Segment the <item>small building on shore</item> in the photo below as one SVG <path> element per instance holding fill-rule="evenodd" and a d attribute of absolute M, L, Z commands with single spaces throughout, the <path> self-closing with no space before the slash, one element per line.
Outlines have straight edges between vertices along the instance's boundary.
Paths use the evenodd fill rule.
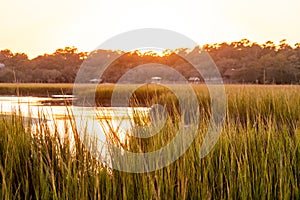
<path fill-rule="evenodd" d="M 200 78 L 198 77 L 190 77 L 188 80 L 189 83 L 195 84 L 199 84 L 200 82 Z"/>
<path fill-rule="evenodd" d="M 151 84 L 160 84 L 162 79 L 161 77 L 155 76 L 156 77 L 152 77 L 151 80 Z"/>

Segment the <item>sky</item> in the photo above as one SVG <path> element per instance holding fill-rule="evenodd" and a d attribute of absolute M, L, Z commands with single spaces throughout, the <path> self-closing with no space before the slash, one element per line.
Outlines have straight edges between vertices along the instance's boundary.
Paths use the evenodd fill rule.
<path fill-rule="evenodd" d="M 141 28 L 160 28 L 172 30 L 182 34 L 195 41 L 200 45 L 224 42 L 231 42 L 246 38 L 254 42 L 263 43 L 270 40 L 276 43 L 285 38 L 290 45 L 300 42 L 300 0 L 294 0 L 224 0 L 146 0 L 84 0 L 0 0 L 0 50 L 9 49 L 14 53 L 19 52 L 25 53 L 31 58 L 48 53 L 53 53 L 56 49 L 68 46 L 75 46 L 81 51 L 91 51 L 108 39 L 123 32 Z"/>

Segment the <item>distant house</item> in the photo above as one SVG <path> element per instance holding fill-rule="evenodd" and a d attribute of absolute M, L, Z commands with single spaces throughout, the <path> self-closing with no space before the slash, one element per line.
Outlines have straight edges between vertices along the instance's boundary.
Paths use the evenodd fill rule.
<path fill-rule="evenodd" d="M 198 77 L 191 77 L 188 79 L 189 83 L 195 84 L 199 84 L 200 82 L 200 78 Z"/>
<path fill-rule="evenodd" d="M 102 79 L 98 79 L 94 78 L 96 79 L 90 79 L 89 82 L 95 84 L 101 83 L 102 81 Z"/>
<path fill-rule="evenodd" d="M 151 84 L 160 84 L 162 79 L 163 78 L 159 77 L 155 76 L 157 77 L 152 77 L 151 80 Z"/>

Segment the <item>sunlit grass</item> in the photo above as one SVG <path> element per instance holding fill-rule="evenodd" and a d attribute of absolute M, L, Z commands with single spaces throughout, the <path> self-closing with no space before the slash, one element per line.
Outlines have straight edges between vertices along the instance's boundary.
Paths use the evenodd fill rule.
<path fill-rule="evenodd" d="M 67 84 L 59 83 L 48 84 L 36 83 L 0 83 L 0 95 L 11 95 L 26 96 L 30 95 L 31 96 L 50 96 L 53 94 L 71 94 L 73 89 L 73 84 L 71 84 L 65 83 Z"/>
<path fill-rule="evenodd" d="M 227 102 L 227 109 L 225 123 L 219 140 L 209 155 L 202 159 L 199 158 L 199 151 L 208 126 L 210 114 L 210 101 L 206 88 L 202 86 L 195 86 L 199 101 L 201 112 L 201 121 L 197 137 L 185 154 L 173 163 L 166 167 L 150 173 L 135 174 L 115 171 L 110 172 L 97 161 L 85 148 L 78 138 L 76 128 L 73 126 L 73 136 L 75 143 L 75 148 L 71 148 L 71 142 L 67 140 L 60 140 L 57 133 L 50 133 L 46 126 L 41 123 L 36 134 L 32 135 L 28 127 L 31 122 L 15 115 L 0 117 L 0 199 L 134 199 L 278 199 L 297 199 L 300 195 L 300 86 L 226 86 Z M 166 123 L 158 135 L 145 139 L 130 138 L 130 143 L 127 150 L 135 152 L 156 150 L 160 148 L 172 139 L 177 129 L 177 124 L 179 117 L 179 112 L 170 113 Z M 163 92 L 149 100 L 157 100 L 174 99 L 174 96 L 163 97 Z M 145 116 L 139 116 L 136 120 L 145 118 Z M 134 161 L 127 164 L 134 165 Z"/>

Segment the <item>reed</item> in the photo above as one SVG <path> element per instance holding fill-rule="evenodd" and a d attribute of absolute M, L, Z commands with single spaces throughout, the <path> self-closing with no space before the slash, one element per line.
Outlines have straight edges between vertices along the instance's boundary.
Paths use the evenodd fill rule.
<path fill-rule="evenodd" d="M 209 125 L 210 109 L 210 99 L 204 86 L 195 86 L 201 111 L 201 121 L 196 138 L 186 152 L 178 160 L 166 167 L 149 173 L 128 173 L 106 168 L 89 153 L 79 139 L 76 128 L 72 126 L 72 141 L 67 139 L 61 140 L 56 131 L 50 133 L 48 128 L 42 123 L 37 127 L 36 134 L 30 134 L 31 121 L 15 115 L 9 116 L 1 116 L 0 121 L 0 199 L 7 199 L 299 199 L 300 193 L 300 86 L 243 86 L 227 85 L 226 89 L 227 99 L 227 107 L 225 123 L 219 140 L 210 153 L 205 158 L 199 159 L 199 150 Z M 162 130 L 154 136 L 146 139 L 136 138 L 130 138 L 130 144 L 126 147 L 128 151 L 138 152 L 143 151 L 152 151 L 165 145 L 172 139 L 178 128 L 180 111 L 170 113 Z M 155 97 L 163 99 L 162 94 L 149 99 L 149 105 Z M 146 116 L 139 116 L 136 118 L 142 120 Z M 134 165 L 133 161 L 127 165 Z M 139 95 L 147 95 L 145 92 Z M 172 104 L 176 110 L 176 104 Z M 171 95 L 170 99 L 175 98 Z"/>

